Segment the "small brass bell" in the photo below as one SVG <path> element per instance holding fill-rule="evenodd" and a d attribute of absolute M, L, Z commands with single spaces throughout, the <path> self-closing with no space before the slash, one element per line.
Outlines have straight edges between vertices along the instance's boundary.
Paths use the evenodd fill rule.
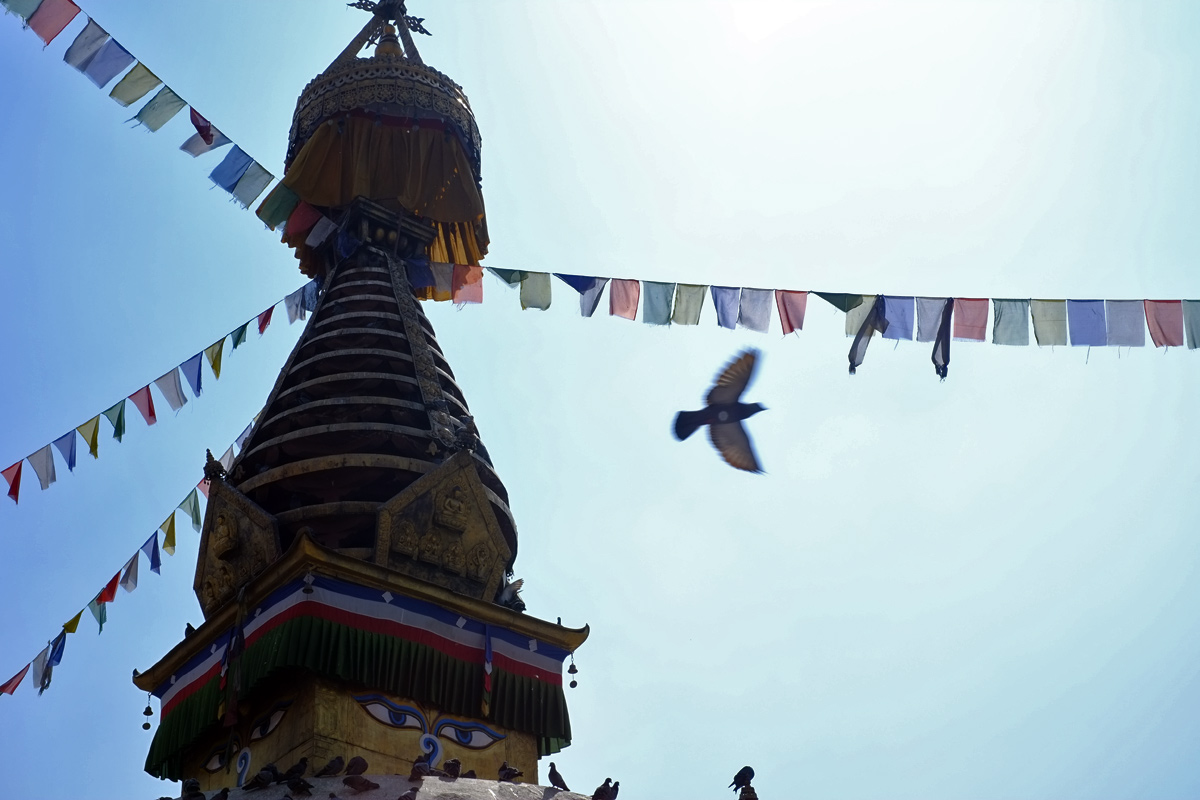
<path fill-rule="evenodd" d="M 568 673 L 574 675 L 578 673 L 578 669 L 574 663 L 571 663 L 568 669 Z"/>
<path fill-rule="evenodd" d="M 152 707 L 148 704 L 143 711 L 143 715 L 148 718 L 153 716 L 153 711 Z M 151 729 L 151 724 L 148 719 L 142 725 L 143 730 L 147 731 Z"/>

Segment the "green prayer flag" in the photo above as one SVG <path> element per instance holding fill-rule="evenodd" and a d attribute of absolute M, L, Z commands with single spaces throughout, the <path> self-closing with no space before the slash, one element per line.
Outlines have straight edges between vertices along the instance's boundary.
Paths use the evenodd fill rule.
<path fill-rule="evenodd" d="M 250 323 L 248 322 L 232 333 L 232 347 L 235 351 L 240 345 L 246 341 L 248 327 Z"/>
<path fill-rule="evenodd" d="M 864 299 L 863 295 L 836 293 L 815 292 L 815 294 L 828 302 L 836 308 L 844 312 L 849 312 L 862 304 Z"/>
<path fill-rule="evenodd" d="M 198 534 L 201 530 L 202 523 L 200 506 L 197 489 L 193 488 L 191 492 L 177 508 L 182 510 L 190 516 L 192 526 Z"/>
<path fill-rule="evenodd" d="M 107 604 L 98 602 L 99 595 L 96 597 L 87 606 L 99 625 L 99 632 L 102 632 L 104 624 L 107 620 Z"/>
<path fill-rule="evenodd" d="M 500 269 L 488 267 L 488 270 L 498 277 L 509 286 L 514 288 L 520 286 L 527 276 L 527 272 L 518 270 Z"/>
<path fill-rule="evenodd" d="M 292 190 L 281 182 L 272 191 L 258 208 L 256 214 L 272 231 L 279 225 L 285 223 L 300 201 L 299 196 Z"/>
<path fill-rule="evenodd" d="M 0 3 L 9 11 L 19 16 L 22 20 L 27 21 L 37 9 L 42 0 L 0 0 Z"/>
<path fill-rule="evenodd" d="M 521 305 L 523 310 L 532 309 L 547 310 L 551 304 L 551 287 L 550 274 L 542 272 L 528 272 L 521 283 L 520 294 Z"/>
<path fill-rule="evenodd" d="M 113 426 L 113 438 L 116 438 L 120 443 L 125 432 L 125 400 L 123 399 L 115 405 L 103 413 Z"/>

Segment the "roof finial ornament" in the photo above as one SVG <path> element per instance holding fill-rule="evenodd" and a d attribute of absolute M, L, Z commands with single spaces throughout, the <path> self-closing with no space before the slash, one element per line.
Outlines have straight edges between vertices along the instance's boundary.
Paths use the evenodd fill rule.
<path fill-rule="evenodd" d="M 406 57 L 419 64 L 423 64 L 411 35 L 410 31 L 428 35 L 433 35 L 423 26 L 424 18 L 408 16 L 404 0 L 356 0 L 347 3 L 348 7 L 371 12 L 374 17 L 356 41 L 359 45 L 355 52 L 364 46 L 375 44 L 383 30 L 383 23 L 396 21 Z"/>

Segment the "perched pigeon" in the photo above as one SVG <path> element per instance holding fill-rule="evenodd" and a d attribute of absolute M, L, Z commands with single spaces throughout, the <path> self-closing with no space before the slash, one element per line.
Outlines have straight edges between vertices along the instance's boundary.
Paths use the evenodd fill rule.
<path fill-rule="evenodd" d="M 592 796 L 592 800 L 612 800 L 612 783 L 611 778 L 606 778 L 603 784 L 596 789 Z"/>
<path fill-rule="evenodd" d="M 460 759 L 448 759 L 443 765 L 443 770 L 446 775 L 457 780 L 461 771 L 461 764 Z"/>
<path fill-rule="evenodd" d="M 183 780 L 181 787 L 181 800 L 205 800 L 205 795 L 200 789 L 199 781 L 192 778 Z"/>
<path fill-rule="evenodd" d="M 616 781 L 613 785 L 610 797 L 610 800 L 617 800 L 618 795 L 619 791 L 620 782 Z"/>
<path fill-rule="evenodd" d="M 517 579 L 509 583 L 506 578 L 497 597 L 496 604 L 510 608 L 519 612 L 523 612 L 526 607 L 524 602 L 520 596 L 520 592 L 524 583 L 524 579 Z"/>
<path fill-rule="evenodd" d="M 418 782 L 430 775 L 432 771 L 428 763 L 422 759 L 417 759 L 413 764 L 409 777 L 410 781 Z"/>
<path fill-rule="evenodd" d="M 355 793 L 359 793 L 379 788 L 378 784 L 360 775 L 349 775 L 343 779 L 343 783 L 355 791 Z"/>
<path fill-rule="evenodd" d="M 758 355 L 757 350 L 746 350 L 727 365 L 717 377 L 705 400 L 706 408 L 696 411 L 681 411 L 674 421 L 674 435 L 681 441 L 687 438 L 700 427 L 707 425 L 711 442 L 728 464 L 738 469 L 755 473 L 762 472 L 750 439 L 741 421 L 765 409 L 760 403 L 748 404 L 740 402 L 740 398 L 752 379 Z"/>
<path fill-rule="evenodd" d="M 268 764 L 243 786 L 244 791 L 252 791 L 264 789 L 278 780 L 280 774 L 274 764 Z"/>
<path fill-rule="evenodd" d="M 344 767 L 345 762 L 342 756 L 337 756 L 315 773 L 314 777 L 320 777 L 335 776 L 339 774 Z"/>
<path fill-rule="evenodd" d="M 417 800 L 418 792 L 417 788 L 413 787 L 408 790 L 397 798 L 397 800 Z"/>
<path fill-rule="evenodd" d="M 311 796 L 310 790 L 314 788 L 312 784 L 302 777 L 293 777 L 287 781 L 288 788 L 294 795 Z"/>
<path fill-rule="evenodd" d="M 561 775 L 557 770 L 554 762 L 550 762 L 548 777 L 552 787 L 565 791 L 570 791 Z"/>
<path fill-rule="evenodd" d="M 504 761 L 498 771 L 498 778 L 500 782 L 515 782 L 515 778 L 523 776 L 523 771 L 510 766 L 507 761 Z"/>
<path fill-rule="evenodd" d="M 737 772 L 730 785 L 735 793 L 744 787 L 749 787 L 754 776 L 754 770 L 749 766 L 745 766 Z"/>
<path fill-rule="evenodd" d="M 225 787 L 215 794 L 210 800 L 228 800 L 231 791 L 229 787 Z"/>
<path fill-rule="evenodd" d="M 470 779 L 477 779 L 476 771 L 472 769 L 464 773 L 462 773 L 460 777 Z"/>
<path fill-rule="evenodd" d="M 366 760 L 360 756 L 356 756 L 351 759 L 346 768 L 346 775 L 360 775 L 366 772 L 368 768 L 368 764 Z"/>
<path fill-rule="evenodd" d="M 307 770 L 308 762 L 306 757 L 302 757 L 299 761 L 280 776 L 276 783 L 284 783 L 289 781 L 294 778 L 298 778 L 303 776 Z"/>

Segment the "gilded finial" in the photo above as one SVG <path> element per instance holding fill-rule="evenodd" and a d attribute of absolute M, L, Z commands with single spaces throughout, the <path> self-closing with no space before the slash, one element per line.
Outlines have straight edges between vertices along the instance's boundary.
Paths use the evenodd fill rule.
<path fill-rule="evenodd" d="M 396 28 L 390 24 L 386 24 L 382 33 L 375 51 L 376 56 L 390 55 L 397 56 L 403 56 L 404 52 L 397 35 Z"/>

